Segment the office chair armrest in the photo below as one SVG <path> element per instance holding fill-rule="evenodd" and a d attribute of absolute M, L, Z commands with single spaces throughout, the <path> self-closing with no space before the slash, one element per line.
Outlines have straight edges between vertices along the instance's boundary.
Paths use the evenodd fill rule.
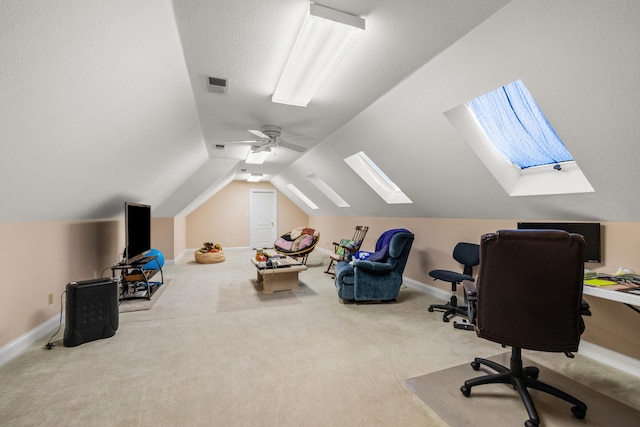
<path fill-rule="evenodd" d="M 394 268 L 389 263 L 383 262 L 374 262 L 366 260 L 355 260 L 353 263 L 354 268 L 359 268 L 371 273 L 384 273 L 392 270 Z"/>
<path fill-rule="evenodd" d="M 475 301 L 476 299 L 476 288 L 475 283 L 468 280 L 466 280 L 462 282 L 466 298 L 469 300 Z"/>

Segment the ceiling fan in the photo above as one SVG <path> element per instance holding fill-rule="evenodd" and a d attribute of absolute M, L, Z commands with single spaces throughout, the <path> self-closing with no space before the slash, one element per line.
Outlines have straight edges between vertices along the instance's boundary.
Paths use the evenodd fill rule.
<path fill-rule="evenodd" d="M 252 144 L 252 152 L 257 153 L 269 150 L 272 148 L 281 147 L 293 150 L 293 151 L 302 152 L 306 151 L 306 147 L 304 147 L 288 142 L 281 138 L 281 127 L 272 125 L 264 125 L 258 130 L 247 130 L 259 139 L 254 140 L 225 142 L 225 144 Z"/>

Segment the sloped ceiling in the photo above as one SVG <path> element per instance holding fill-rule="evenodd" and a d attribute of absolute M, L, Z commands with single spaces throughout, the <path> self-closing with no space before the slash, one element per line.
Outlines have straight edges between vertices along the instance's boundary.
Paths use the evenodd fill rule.
<path fill-rule="evenodd" d="M 308 5 L 306 0 L 206 0 L 74 1 L 58 3 L 4 0 L 0 14 L 0 147 L 0 222 L 109 218 L 121 215 L 124 200 L 152 204 L 156 216 L 185 215 L 233 179 L 245 179 L 249 172 L 262 173 L 310 215 L 344 215 L 637 221 L 640 216 L 636 143 L 640 134 L 637 68 L 640 57 L 637 45 L 640 2 L 632 0 L 490 1 L 383 0 L 325 1 L 321 4 L 366 17 L 367 29 L 306 109 L 271 103 L 270 96 Z M 558 196 L 508 197 L 442 114 L 476 96 L 519 78 L 523 80 L 595 188 L 595 193 Z M 355 176 L 342 159 L 362 149 L 415 201 L 410 205 L 387 205 Z M 224 144 L 252 138 L 247 131 L 268 124 L 282 126 L 286 139 L 309 148 L 302 155 L 280 149 L 263 167 L 243 164 L 248 146 Z M 338 209 L 306 179 L 314 172 L 337 190 L 352 207 Z M 218 95 L 207 90 L 206 76 L 229 78 L 229 93 Z M 285 186 L 292 181 L 321 208 L 310 211 Z"/>
<path fill-rule="evenodd" d="M 170 2 L 144 1 L 83 2 L 3 1 L 0 16 L 0 106 L 2 155 L 0 161 L 0 222 L 107 218 L 122 214 L 124 200 L 143 201 L 157 206 L 207 160 L 207 154 Z"/>
<path fill-rule="evenodd" d="M 636 23 L 640 15 L 640 2 L 618 1 L 612 3 L 561 1 L 533 2 L 514 0 L 387 93 L 278 176 L 274 182 L 285 192 L 285 182 L 303 182 L 304 173 L 322 168 L 321 176 L 353 205 L 350 209 L 331 208 L 334 214 L 431 217 L 634 221 L 640 219 L 638 191 L 640 172 L 636 165 L 640 157 L 637 148 L 640 131 L 638 90 L 640 85 L 634 71 L 640 64 L 640 52 L 635 42 L 638 31 Z M 545 196 L 509 197 L 444 116 L 445 112 L 473 98 L 517 79 L 523 80 L 595 189 L 594 193 Z M 363 140 L 365 152 L 415 201 L 412 205 L 388 206 L 360 181 L 341 160 L 361 148 Z M 312 200 L 330 204 L 311 184 L 299 186 Z M 317 161 L 323 154 L 328 157 L 321 162 Z"/>

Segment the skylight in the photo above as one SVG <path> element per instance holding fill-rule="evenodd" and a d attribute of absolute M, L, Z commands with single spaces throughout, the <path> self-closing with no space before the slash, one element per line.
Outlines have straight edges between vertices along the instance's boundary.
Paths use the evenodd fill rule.
<path fill-rule="evenodd" d="M 317 205 L 312 201 L 300 190 L 293 184 L 288 184 L 287 187 L 301 200 L 308 206 L 312 209 L 319 209 Z"/>
<path fill-rule="evenodd" d="M 340 195 L 315 173 L 313 173 L 309 175 L 308 174 L 307 178 L 331 200 L 336 206 L 341 207 L 351 207 Z"/>
<path fill-rule="evenodd" d="M 532 167 L 573 161 L 572 157 L 542 112 L 521 80 L 518 80 L 472 100 L 467 103 L 473 112 L 480 125 L 495 148 L 512 163 L 522 169 Z"/>
<path fill-rule="evenodd" d="M 446 117 L 507 193 L 511 196 L 524 196 L 594 192 L 593 188 L 582 171 L 548 121 L 521 80 L 518 80 L 458 106 L 444 113 Z"/>
<path fill-rule="evenodd" d="M 363 152 L 361 151 L 344 159 L 347 164 L 388 204 L 394 204 L 413 203 L 391 179 Z"/>

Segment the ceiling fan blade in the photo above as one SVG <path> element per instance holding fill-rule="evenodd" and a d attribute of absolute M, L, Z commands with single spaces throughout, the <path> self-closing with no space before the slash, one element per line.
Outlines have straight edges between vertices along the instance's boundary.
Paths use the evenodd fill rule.
<path fill-rule="evenodd" d="M 243 141 L 229 141 L 221 143 L 222 145 L 229 144 L 252 144 L 261 143 L 264 141 L 256 140 L 245 140 Z"/>
<path fill-rule="evenodd" d="M 256 147 L 252 147 L 252 150 L 250 150 L 254 153 L 259 153 L 265 151 L 270 151 L 270 149 L 271 145 L 267 143 L 264 144 Z"/>
<path fill-rule="evenodd" d="M 294 144 L 281 140 L 279 140 L 278 145 L 298 152 L 302 152 L 306 151 L 306 147 L 304 147 Z"/>
<path fill-rule="evenodd" d="M 260 138 L 265 139 L 270 139 L 268 135 L 264 134 L 262 131 L 258 130 L 253 130 L 249 129 L 248 131 L 253 134 Z"/>

